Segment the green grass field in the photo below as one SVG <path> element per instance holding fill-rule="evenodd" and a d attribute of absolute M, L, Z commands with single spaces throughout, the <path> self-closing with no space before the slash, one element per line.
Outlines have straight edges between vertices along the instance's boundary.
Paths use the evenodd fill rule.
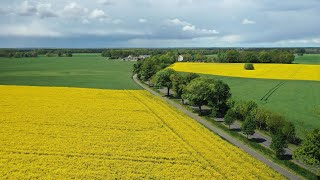
<path fill-rule="evenodd" d="M 255 100 L 259 105 L 278 113 L 285 115 L 285 117 L 296 125 L 298 136 L 303 137 L 309 131 L 317 127 L 320 127 L 320 83 L 313 81 L 291 81 L 279 80 L 257 79 L 238 78 L 207 75 L 201 75 L 208 77 L 215 77 L 220 79 L 229 84 L 234 98 L 244 100 Z M 320 54 L 306 54 L 303 56 L 297 56 L 294 63 L 303 64 L 320 64 Z"/>
<path fill-rule="evenodd" d="M 320 54 L 306 54 L 302 56 L 296 56 L 294 63 L 301 64 L 320 64 Z"/>
<path fill-rule="evenodd" d="M 73 57 L 101 57 L 101 53 L 73 53 Z"/>
<path fill-rule="evenodd" d="M 115 89 L 140 89 L 140 87 L 134 83 L 131 77 L 132 75 L 132 70 L 133 62 L 128 62 L 112 60 L 108 60 L 98 54 L 74 54 L 74 57 L 49 57 L 27 58 L 0 58 L 0 85 L 22 85 L 45 86 L 54 86 L 77 87 Z"/>
<path fill-rule="evenodd" d="M 233 98 L 244 100 L 253 100 L 261 106 L 284 115 L 287 119 L 296 125 L 298 136 L 303 138 L 305 133 L 317 127 L 320 127 L 320 83 L 313 81 L 292 81 L 278 80 L 256 79 L 227 77 L 207 75 L 203 75 L 201 76 L 218 78 L 226 82 L 230 86 Z"/>

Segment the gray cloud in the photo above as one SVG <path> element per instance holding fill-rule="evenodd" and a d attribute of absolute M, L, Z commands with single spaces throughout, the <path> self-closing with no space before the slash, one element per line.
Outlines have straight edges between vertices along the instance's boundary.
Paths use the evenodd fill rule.
<path fill-rule="evenodd" d="M 23 1 L 20 6 L 16 9 L 16 13 L 21 16 L 37 16 L 41 18 L 57 17 L 58 15 L 52 8 L 52 7 L 51 3 L 42 3 L 40 2 L 36 3 L 32 3 L 28 1 Z"/>
<path fill-rule="evenodd" d="M 263 0 L 259 1 L 253 0 L 163 0 L 97 0 L 93 1 L 75 0 L 71 1 L 57 0 L 44 0 L 40 1 L 32 0 L 27 1 L 21 0 L 1 0 L 0 6 L 0 46 L 5 47 L 13 44 L 5 41 L 9 36 L 17 42 L 30 38 L 36 38 L 31 42 L 49 46 L 66 45 L 70 39 L 83 44 L 76 45 L 86 47 L 89 43 L 104 46 L 104 41 L 109 46 L 159 46 L 163 47 L 174 46 L 192 46 L 196 47 L 207 46 L 266 46 L 287 45 L 294 46 L 294 43 L 306 46 L 320 46 L 320 24 L 318 20 L 320 16 L 320 1 L 316 0 L 285 0 L 281 1 L 271 0 Z M 53 42 L 52 37 L 59 39 Z M 21 43 L 27 46 L 28 43 Z M 75 43 L 70 43 L 71 47 Z"/>
<path fill-rule="evenodd" d="M 37 12 L 37 8 L 33 5 L 30 4 L 29 1 L 24 1 L 18 9 L 18 14 L 22 16 L 31 16 L 36 14 Z"/>
<path fill-rule="evenodd" d="M 99 2 L 100 4 L 110 6 L 111 5 L 115 5 L 116 2 L 113 0 L 98 0 L 98 4 Z"/>

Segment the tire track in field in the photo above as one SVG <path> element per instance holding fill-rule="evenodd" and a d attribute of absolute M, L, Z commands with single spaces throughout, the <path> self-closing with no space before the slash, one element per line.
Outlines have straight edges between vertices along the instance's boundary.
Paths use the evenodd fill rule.
<path fill-rule="evenodd" d="M 260 100 L 261 101 L 267 102 L 271 95 L 276 92 L 279 88 L 285 84 L 285 82 L 279 82 L 276 86 L 272 87 Z"/>
<path fill-rule="evenodd" d="M 70 153 L 50 152 L 30 152 L 15 150 L 0 150 L 0 152 L 11 154 L 26 155 L 47 156 L 57 156 L 71 158 L 92 158 L 97 159 L 118 160 L 123 161 L 144 162 L 150 162 L 160 164 L 168 163 L 173 164 L 188 165 L 192 164 L 201 167 L 201 165 L 199 161 L 196 165 L 195 163 L 197 162 L 183 160 L 175 159 L 174 160 L 170 159 L 155 157 L 139 156 L 139 157 L 120 155 L 103 154 L 99 153 Z"/>
<path fill-rule="evenodd" d="M 198 134 L 200 133 L 202 132 L 200 132 L 189 124 L 187 121 L 183 121 L 183 124 Z M 214 169 L 221 175 L 219 170 L 216 170 L 214 161 L 208 160 L 204 154 L 203 157 L 203 158 L 207 160 L 212 168 Z M 235 159 L 232 161 L 238 162 L 240 164 L 242 163 L 242 168 L 247 168 L 248 166 L 248 164 L 243 163 L 242 162 L 240 159 Z M 223 153 L 230 152 L 222 146 L 219 150 L 221 151 L 218 153 Z M 159 108 L 166 106 L 167 104 L 163 102 L 159 102 L 158 107 Z M 229 161 L 226 157 L 220 156 L 220 160 L 225 161 Z M 200 152 L 190 144 L 188 143 L 191 147 L 192 148 L 196 151 L 200 154 L 202 153 Z M 208 142 L 201 142 L 207 145 L 204 145 L 208 147 L 210 146 Z M 169 113 L 171 113 L 170 111 L 175 112 L 174 111 L 175 110 L 169 109 L 171 111 L 166 110 L 165 108 L 161 108 L 164 109 Z M 179 118 L 179 117 L 181 114 L 177 112 L 176 111 L 177 115 L 174 115 Z M 227 177 L 223 175 L 224 178 L 228 178 Z M 257 175 L 256 173 L 255 176 Z M 149 101 L 151 101 L 150 99 Z M 211 163 L 212 162 L 214 163 Z"/>
<path fill-rule="evenodd" d="M 280 82 L 275 86 L 270 89 L 260 100 L 260 101 L 264 101 L 266 103 L 271 96 L 281 87 L 286 83 L 286 81 L 282 81 Z M 292 72 L 288 77 L 294 77 L 301 69 L 301 67 L 299 67 L 296 71 Z"/>
<path fill-rule="evenodd" d="M 144 102 L 138 97 L 134 94 L 129 91 L 128 92 L 129 94 L 133 96 L 136 100 L 142 104 L 153 114 L 168 128 L 171 133 L 175 135 L 177 139 L 183 143 L 186 147 L 186 150 L 189 151 L 192 156 L 193 156 L 197 161 L 199 157 L 212 169 L 210 170 L 203 166 L 204 165 L 199 166 L 204 169 L 209 171 L 212 176 L 214 176 L 214 174 L 218 174 L 223 177 L 226 178 L 222 173 L 221 175 L 217 169 L 211 164 L 209 160 L 208 160 L 199 152 L 189 143 L 180 135 L 176 132 L 174 130 L 171 126 L 155 112 Z M 198 157 L 194 156 L 194 154 L 195 152 L 198 156 Z M 190 149 L 193 151 L 193 152 L 190 152 Z M 200 161 L 199 163 L 201 164 Z M 213 173 L 212 171 L 213 169 Z"/>
<path fill-rule="evenodd" d="M 162 96 L 162 95 L 143 84 L 137 79 L 137 75 L 133 75 L 133 80 L 140 86 L 152 94 L 158 97 L 167 102 L 176 108 L 180 110 L 188 116 L 192 118 L 204 126 L 232 144 L 238 147 L 253 157 L 257 159 L 265 164 L 269 167 L 280 173 L 289 179 L 303 179 L 302 177 L 298 175 L 275 163 L 261 154 L 252 149 L 247 145 L 235 139 L 222 130 L 214 126 L 208 121 L 197 115 L 196 115 L 178 103 Z"/>

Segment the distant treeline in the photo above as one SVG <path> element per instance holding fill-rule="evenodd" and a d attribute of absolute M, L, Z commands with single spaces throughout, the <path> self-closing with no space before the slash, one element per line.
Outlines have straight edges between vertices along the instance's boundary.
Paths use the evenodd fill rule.
<path fill-rule="evenodd" d="M 36 55 L 40 55 L 53 56 L 72 56 L 73 53 L 100 53 L 104 50 L 102 49 L 0 49 L 0 57 L 37 57 L 35 56 L 30 56 L 30 54 Z"/>
<path fill-rule="evenodd" d="M 230 50 L 223 52 L 219 52 L 217 57 L 216 57 L 214 61 L 216 62 L 229 63 L 248 63 L 246 62 L 253 63 L 277 63 L 290 64 L 294 61 L 295 57 L 293 52 L 287 51 L 277 50 L 265 51 L 256 52 L 258 51 L 245 51 Z"/>
<path fill-rule="evenodd" d="M 19 58 L 38 57 L 38 55 L 44 55 L 48 57 L 71 57 L 73 56 L 71 51 L 67 49 L 57 49 L 53 50 L 37 49 L 0 49 L 0 57 Z"/>
<path fill-rule="evenodd" d="M 285 52 L 295 54 L 302 55 L 306 53 L 320 53 L 320 48 L 143 48 L 109 49 L 102 48 L 94 49 L 67 49 L 63 48 L 59 49 L 48 49 L 44 48 L 34 49 L 0 49 L 0 57 L 8 57 L 12 56 L 18 52 L 17 57 L 19 53 L 23 56 L 24 55 L 20 53 L 31 52 L 35 53 L 39 55 L 53 54 L 57 54 L 60 52 L 64 54 L 71 53 L 101 53 L 105 57 L 109 57 L 115 59 L 123 58 L 132 55 L 136 56 L 143 55 L 161 55 L 171 53 L 178 55 L 186 55 L 189 62 L 190 61 L 199 61 L 199 58 L 203 59 L 200 61 L 207 61 L 209 62 L 218 60 L 211 57 L 207 58 L 200 57 L 201 56 L 217 54 L 220 54 L 218 61 L 228 61 L 228 56 L 235 56 L 236 60 L 242 62 L 241 58 L 243 58 L 248 55 L 252 61 L 258 59 L 258 63 L 260 57 L 260 52 L 268 52 L 271 56 L 271 62 L 279 62 L 275 56 L 276 52 Z M 269 61 L 268 54 L 264 61 Z M 221 55 L 226 54 L 226 59 Z M 239 52 L 241 56 L 239 58 L 239 54 L 234 52 Z M 254 55 L 253 56 L 253 52 L 259 53 Z M 227 54 L 225 53 L 230 52 Z"/>
<path fill-rule="evenodd" d="M 30 51 L 32 52 L 10 52 L 4 57 L 17 58 L 32 57 L 38 57 L 38 54 L 34 51 Z"/>
<path fill-rule="evenodd" d="M 113 59 L 116 59 L 128 57 L 130 55 L 136 56 L 143 55 L 163 55 L 169 53 L 173 54 L 176 56 L 180 55 L 181 54 L 198 54 L 205 55 L 216 54 L 220 51 L 216 49 L 107 49 L 102 52 L 102 56 L 107 57 L 109 57 Z"/>

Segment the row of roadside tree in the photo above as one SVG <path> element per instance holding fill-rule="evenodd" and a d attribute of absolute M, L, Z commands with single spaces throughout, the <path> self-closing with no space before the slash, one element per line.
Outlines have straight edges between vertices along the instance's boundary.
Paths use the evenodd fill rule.
<path fill-rule="evenodd" d="M 279 158 L 285 153 L 284 148 L 288 147 L 288 143 L 299 144 L 301 140 L 297 138 L 294 124 L 290 122 L 283 116 L 258 106 L 254 101 L 236 101 L 232 100 L 229 86 L 227 84 L 220 80 L 212 78 L 203 78 L 196 74 L 192 73 L 179 73 L 167 67 L 176 61 L 173 53 L 166 53 L 168 54 L 154 56 L 138 62 L 134 65 L 134 72 L 140 80 L 150 85 L 152 84 L 158 88 L 166 87 L 167 91 L 167 95 L 170 96 L 170 90 L 173 90 L 176 98 L 182 99 L 182 103 L 198 107 L 200 115 L 207 115 L 202 113 L 202 107 L 205 105 L 211 108 L 210 117 L 224 117 L 224 123 L 230 127 L 235 121 L 239 121 L 242 124 L 241 129 L 244 134 L 248 136 L 254 134 L 257 129 L 271 135 L 272 139 L 271 147 Z M 314 148 L 320 148 L 320 141 L 314 144 L 310 143 L 319 140 L 320 136 L 319 129 L 315 129 L 307 138 L 294 154 L 294 157 L 302 160 L 309 164 L 318 165 L 320 161 L 319 156 L 320 151 Z M 308 149 L 311 145 L 313 150 Z"/>

